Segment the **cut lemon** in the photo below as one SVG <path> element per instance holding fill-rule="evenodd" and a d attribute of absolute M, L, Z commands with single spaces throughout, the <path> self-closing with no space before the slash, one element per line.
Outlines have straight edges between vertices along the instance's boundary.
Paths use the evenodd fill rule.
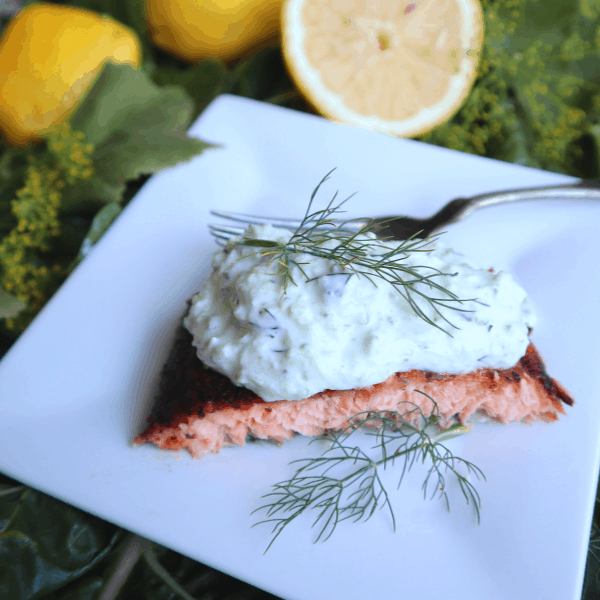
<path fill-rule="evenodd" d="M 476 75 L 483 34 L 483 14 L 478 0 L 416 0 L 411 2 L 391 0 L 286 0 L 283 10 L 283 33 L 282 44 L 286 63 L 300 90 L 320 113 L 334 120 L 399 136 L 413 136 L 421 134 L 446 121 L 459 109 L 469 92 Z"/>

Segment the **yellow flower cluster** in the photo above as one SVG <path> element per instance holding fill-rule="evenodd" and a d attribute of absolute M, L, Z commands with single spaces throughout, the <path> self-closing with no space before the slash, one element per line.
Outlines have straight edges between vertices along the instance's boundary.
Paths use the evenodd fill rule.
<path fill-rule="evenodd" d="M 19 333 L 23 331 L 55 291 L 68 274 L 67 268 L 61 264 L 45 265 L 44 254 L 52 250 L 52 241 L 61 235 L 59 215 L 61 190 L 79 180 L 89 179 L 94 173 L 90 156 L 94 147 L 83 143 L 83 134 L 71 131 L 69 124 L 64 123 L 47 135 L 45 152 L 39 156 L 30 155 L 24 185 L 16 194 L 16 199 L 10 204 L 18 223 L 0 243 L 0 266 L 2 270 L 0 283 L 4 289 L 26 303 L 27 307 L 15 317 L 5 320 L 7 330 Z"/>
<path fill-rule="evenodd" d="M 81 132 L 73 132 L 67 123 L 53 130 L 46 136 L 47 146 L 50 152 L 55 156 L 62 171 L 66 183 L 70 185 L 79 180 L 89 179 L 93 174 L 93 169 L 90 155 L 93 150 L 93 145 L 83 143 L 85 135 Z"/>
<path fill-rule="evenodd" d="M 600 0 L 579 0 L 579 9 L 580 13 L 584 18 L 592 20 L 597 19 L 600 15 Z"/>
<path fill-rule="evenodd" d="M 578 32 L 574 32 L 561 46 L 561 59 L 565 61 L 575 61 L 582 60 L 592 49 L 592 44 L 583 40 L 581 36 Z"/>
<path fill-rule="evenodd" d="M 510 107 L 500 100 L 506 95 L 507 82 L 500 69 L 494 68 L 493 51 L 484 46 L 482 56 L 480 60 L 477 86 L 473 88 L 464 105 L 454 120 L 432 131 L 419 139 L 429 143 L 439 144 L 451 149 L 481 155 L 487 154 L 489 144 L 501 138 L 505 131 L 505 125 L 510 116 Z"/>
<path fill-rule="evenodd" d="M 540 40 L 532 39 L 530 45 L 522 52 L 509 53 L 510 36 L 515 33 L 523 17 L 528 3 L 539 3 L 544 0 L 481 0 L 485 18 L 485 40 L 480 59 L 476 84 L 454 119 L 423 136 L 421 140 L 465 152 L 482 155 L 494 156 L 494 150 L 504 148 L 508 138 L 517 133 L 521 143 L 527 143 L 531 154 L 543 168 L 577 175 L 574 165 L 581 149 L 574 143 L 590 130 L 591 123 L 584 110 L 574 107 L 586 82 L 582 79 L 547 68 L 548 55 L 555 54 L 555 48 Z M 600 26 L 595 42 L 585 41 L 577 31 L 569 36 L 558 49 L 562 61 L 578 61 L 588 56 L 598 56 L 600 47 Z M 579 17 L 587 20 L 600 18 L 600 0 L 579 0 Z M 600 106 L 600 98 L 593 97 L 592 102 Z"/>

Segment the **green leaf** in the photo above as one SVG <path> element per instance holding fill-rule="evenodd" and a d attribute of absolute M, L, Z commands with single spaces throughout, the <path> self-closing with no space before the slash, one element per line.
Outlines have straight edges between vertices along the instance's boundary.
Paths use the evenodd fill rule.
<path fill-rule="evenodd" d="M 95 145 L 93 160 L 95 172 L 93 179 L 79 188 L 76 195 L 65 198 L 65 207 L 76 201 L 77 197 L 93 197 L 112 203 L 121 201 L 127 180 L 134 179 L 143 174 L 149 174 L 190 159 L 212 146 L 200 140 L 188 137 L 185 131 L 192 116 L 192 102 L 182 87 L 158 87 L 144 72 L 125 65 L 114 65 L 109 63 L 104 68 L 73 117 L 71 123 L 72 128 L 83 132 L 88 142 Z"/>
<path fill-rule="evenodd" d="M 85 210 L 92 206 L 98 208 L 97 204 L 112 203 L 121 203 L 126 187 L 126 181 L 110 182 L 100 176 L 96 176 L 86 181 L 78 182 L 74 185 L 62 189 L 61 209 L 62 214 L 79 210 Z"/>
<path fill-rule="evenodd" d="M 84 132 L 87 142 L 97 147 L 119 129 L 131 130 L 133 119 L 136 124 L 144 123 L 147 128 L 162 125 L 166 130 L 173 129 L 182 130 L 188 125 L 191 113 L 191 103 L 183 90 L 166 89 L 157 87 L 144 72 L 127 65 L 117 65 L 107 63 L 85 96 L 71 120 L 72 129 Z M 164 103 L 164 113 L 160 113 L 160 108 Z"/>
<path fill-rule="evenodd" d="M 194 108 L 192 119 L 196 118 L 216 96 L 226 91 L 230 83 L 230 75 L 225 66 L 221 61 L 214 59 L 206 59 L 191 67 L 185 68 L 167 67 L 157 68 L 152 75 L 153 80 L 160 86 L 175 85 L 180 86 L 185 89 L 194 102 Z"/>
<path fill-rule="evenodd" d="M 271 46 L 260 50 L 239 64 L 234 71 L 231 92 L 238 95 L 259 100 L 267 100 L 296 89 L 287 72 L 280 47 L 276 46 Z"/>
<path fill-rule="evenodd" d="M 67 585 L 64 590 L 62 589 L 47 596 L 44 596 L 44 600 L 98 600 L 100 591 L 104 584 L 104 579 L 97 576 L 83 576 L 83 577 Z"/>
<path fill-rule="evenodd" d="M 25 488 L 20 493 L 1 498 L 0 507 L 0 597 L 15 600 L 27 600 L 37 598 L 62 586 L 84 574 L 108 554 L 120 537 L 120 531 L 114 526 L 29 488 Z"/>
<path fill-rule="evenodd" d="M 533 134 L 525 122 L 521 113 L 513 108 L 511 109 L 509 103 L 505 103 L 504 109 L 507 113 L 512 111 L 513 119 L 506 119 L 505 123 L 508 136 L 501 148 L 495 155 L 496 159 L 535 168 L 541 168 L 540 163 L 531 152 L 531 139 Z"/>
<path fill-rule="evenodd" d="M 95 245 L 123 209 L 118 203 L 111 203 L 102 208 L 95 216 L 92 222 L 89 230 L 81 245 L 79 252 L 74 262 L 70 268 L 74 268 L 89 252 L 93 245 Z"/>
<path fill-rule="evenodd" d="M 134 179 L 143 174 L 154 173 L 164 168 L 189 160 L 212 146 L 198 139 L 188 138 L 184 133 L 166 134 L 160 126 L 146 131 L 130 132 L 121 130 L 114 133 L 98 150 L 94 157 L 94 164 L 97 175 L 104 182 L 110 185 L 116 185 L 128 179 Z"/>
<path fill-rule="evenodd" d="M 8 318 L 16 316 L 18 313 L 26 307 L 27 304 L 0 288 L 0 318 Z"/>

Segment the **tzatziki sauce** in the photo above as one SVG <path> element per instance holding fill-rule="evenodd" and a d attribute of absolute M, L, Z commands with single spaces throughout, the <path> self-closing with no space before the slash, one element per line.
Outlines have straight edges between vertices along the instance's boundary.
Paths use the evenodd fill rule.
<path fill-rule="evenodd" d="M 535 323 L 535 316 L 525 292 L 508 273 L 471 267 L 464 256 L 448 248 L 437 238 L 431 241 L 430 251 L 409 253 L 402 257 L 403 264 L 438 270 L 445 274 L 435 278 L 435 282 L 465 301 L 457 305 L 462 311 L 442 307 L 441 312 L 451 325 L 424 304 L 420 307 L 440 328 L 434 326 L 418 316 L 394 286 L 374 276 L 372 280 L 343 270 L 338 262 L 302 254 L 293 256 L 304 272 L 292 265 L 290 273 L 294 283 L 288 283 L 284 292 L 283 279 L 272 256 L 263 256 L 264 249 L 230 243 L 214 254 L 211 273 L 195 296 L 183 324 L 191 332 L 198 356 L 203 363 L 226 376 L 235 384 L 250 389 L 266 401 L 304 399 L 326 389 L 337 390 L 363 387 L 382 382 L 394 373 L 416 369 L 441 373 L 464 373 L 483 368 L 511 368 L 526 353 L 529 330 Z M 287 242 L 290 232 L 267 225 L 248 227 L 245 238 Z M 429 295 L 440 297 L 440 292 L 432 290 Z M 387 247 L 401 243 L 386 241 Z"/>

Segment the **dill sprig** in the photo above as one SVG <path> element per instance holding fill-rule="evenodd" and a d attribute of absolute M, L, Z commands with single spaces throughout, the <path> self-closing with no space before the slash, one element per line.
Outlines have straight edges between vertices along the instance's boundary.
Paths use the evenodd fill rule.
<path fill-rule="evenodd" d="M 465 426 L 457 423 L 444 430 L 439 427 L 440 419 L 437 403 L 425 393 L 419 392 L 433 402 L 432 414 L 426 415 L 419 406 L 411 402 L 403 402 L 406 411 L 371 411 L 360 413 L 352 417 L 345 428 L 338 432 L 329 432 L 324 436 L 331 441 L 329 448 L 319 457 L 295 460 L 291 464 L 300 464 L 292 478 L 273 485 L 273 491 L 263 496 L 272 500 L 252 512 L 265 510 L 267 518 L 254 525 L 273 523 L 273 537 L 266 549 L 265 554 L 286 527 L 299 516 L 308 511 L 317 511 L 313 526 L 320 526 L 320 531 L 314 543 L 329 539 L 340 522 L 350 519 L 356 522 L 370 519 L 377 508 L 388 508 L 395 532 L 396 522 L 389 496 L 380 478 L 379 469 L 399 461 L 403 462 L 398 484 L 399 489 L 406 475 L 416 463 L 430 465 L 422 487 L 425 500 L 431 488 L 430 500 L 436 497 L 443 499 L 450 510 L 446 479 L 447 475 L 455 477 L 467 504 L 473 503 L 479 524 L 481 503 L 479 494 L 467 476 L 472 473 L 478 480 L 485 479 L 483 472 L 471 462 L 456 456 L 440 442 L 471 431 Z M 379 460 L 373 459 L 358 446 L 347 444 L 348 440 L 358 429 L 375 438 L 375 445 L 370 449 L 378 451 Z"/>
<path fill-rule="evenodd" d="M 352 196 L 335 205 L 338 191 L 324 209 L 311 212 L 314 200 L 322 184 L 329 179 L 333 169 L 320 182 L 312 193 L 306 212 L 300 224 L 286 243 L 245 237 L 235 241 L 236 245 L 262 248 L 259 254 L 278 264 L 278 275 L 282 277 L 284 293 L 290 283 L 296 285 L 292 273 L 293 266 L 303 274 L 307 281 L 311 280 L 302 267 L 309 262 L 302 262 L 297 255 L 305 255 L 334 261 L 341 269 L 341 273 L 365 277 L 375 286 L 378 279 L 390 284 L 401 294 L 415 314 L 431 325 L 445 331 L 436 321 L 440 318 L 452 327 L 456 328 L 440 310 L 447 308 L 463 312 L 471 312 L 460 305 L 466 301 L 447 289 L 437 281 L 440 277 L 457 275 L 443 272 L 433 267 L 424 265 L 413 266 L 406 264 L 405 259 L 412 253 L 433 251 L 431 245 L 437 235 L 424 240 L 413 237 L 398 243 L 388 244 L 389 238 L 377 238 L 374 231 L 375 224 L 368 224 L 358 230 L 347 227 L 352 220 L 341 221 L 336 217 L 345 212 L 341 208 Z M 433 310 L 432 317 L 426 312 L 426 306 Z"/>

